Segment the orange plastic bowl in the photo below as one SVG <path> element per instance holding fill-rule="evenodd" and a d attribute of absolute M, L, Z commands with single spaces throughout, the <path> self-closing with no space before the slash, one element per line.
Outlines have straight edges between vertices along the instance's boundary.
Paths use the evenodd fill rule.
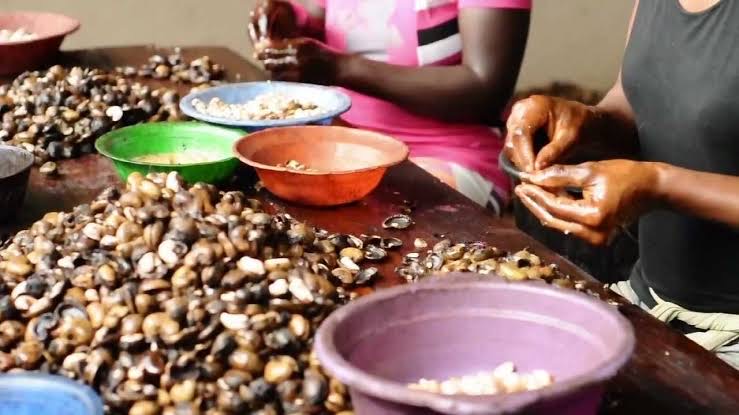
<path fill-rule="evenodd" d="M 0 29 L 15 29 L 23 28 L 38 35 L 35 39 L 25 41 L 9 42 L 0 42 L 0 76 L 15 75 L 27 70 L 36 69 L 53 62 L 56 57 L 62 42 L 67 35 L 76 31 L 81 24 L 78 20 L 59 14 L 40 12 L 8 12 L 0 14 Z"/>
<path fill-rule="evenodd" d="M 282 199 L 305 205 L 316 206 L 336 206 L 356 201 L 366 196 L 376 188 L 389 167 L 396 165 L 407 159 L 409 151 L 405 144 L 387 135 L 347 127 L 329 126 L 297 126 L 267 129 L 247 135 L 235 143 L 234 150 L 237 157 L 248 165 L 254 167 L 261 181 L 268 190 Z M 285 164 L 290 160 L 294 160 L 316 171 L 298 171 L 276 166 Z"/>

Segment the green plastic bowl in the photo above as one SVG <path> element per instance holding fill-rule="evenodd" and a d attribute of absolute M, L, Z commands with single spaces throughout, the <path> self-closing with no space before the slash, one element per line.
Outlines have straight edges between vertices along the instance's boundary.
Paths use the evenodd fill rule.
<path fill-rule="evenodd" d="M 229 179 L 233 174 L 239 161 L 234 157 L 232 147 L 237 140 L 245 135 L 244 131 L 214 126 L 197 122 L 160 122 L 134 125 L 109 132 L 98 139 L 95 145 L 98 152 L 111 160 L 123 182 L 133 172 L 147 173 L 177 171 L 187 183 L 203 182 L 216 184 Z M 213 156 L 213 161 L 184 164 L 164 164 L 138 161 L 134 159 L 148 155 L 179 153 L 186 151 L 199 151 Z"/>

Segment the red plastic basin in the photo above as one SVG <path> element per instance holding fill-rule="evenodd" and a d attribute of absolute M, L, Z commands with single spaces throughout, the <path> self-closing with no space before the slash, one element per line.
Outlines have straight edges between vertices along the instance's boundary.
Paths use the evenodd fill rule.
<path fill-rule="evenodd" d="M 377 187 L 387 170 L 407 159 L 409 152 L 408 147 L 400 141 L 386 135 L 353 128 L 334 126 L 293 126 L 272 128 L 251 133 L 235 143 L 233 152 L 241 161 L 255 169 L 260 179 L 269 191 L 281 198 L 299 204 L 324 207 L 350 203 L 365 197 Z M 298 171 L 276 166 L 289 160 L 295 160 L 316 171 Z"/>
<path fill-rule="evenodd" d="M 0 42 L 0 76 L 15 75 L 27 70 L 36 69 L 54 62 L 61 44 L 65 37 L 78 29 L 80 25 L 79 21 L 70 17 L 59 14 L 39 12 L 0 12 L 0 29 L 15 29 L 24 28 L 38 35 L 34 40 L 6 43 Z"/>

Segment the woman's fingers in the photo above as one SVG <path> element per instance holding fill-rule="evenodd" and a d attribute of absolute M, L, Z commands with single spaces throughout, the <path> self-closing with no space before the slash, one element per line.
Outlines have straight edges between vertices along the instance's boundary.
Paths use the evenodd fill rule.
<path fill-rule="evenodd" d="M 547 129 L 552 120 L 550 119 L 553 106 L 555 105 L 551 98 L 545 96 L 533 95 L 514 104 L 507 122 L 506 150 L 511 160 L 522 170 L 526 172 L 534 172 L 536 156 L 534 146 L 534 136 L 537 131 L 543 128 Z"/>
<path fill-rule="evenodd" d="M 296 69 L 299 65 L 299 61 L 297 58 L 297 49 L 290 47 L 279 49 L 268 47 L 258 52 L 256 56 L 258 60 L 260 60 L 268 71 L 275 72 L 283 72 Z"/>
<path fill-rule="evenodd" d="M 256 58 L 261 61 L 265 68 L 272 73 L 272 78 L 276 80 L 297 82 L 302 80 L 302 75 L 300 69 L 301 65 L 301 61 L 298 56 L 302 44 L 299 39 L 289 40 L 284 40 L 270 41 L 260 50 L 256 54 Z"/>
<path fill-rule="evenodd" d="M 550 142 L 541 149 L 537 154 L 534 164 L 537 171 L 548 167 L 554 163 L 562 159 L 571 148 L 577 137 L 577 133 L 575 129 L 564 127 L 559 127 L 554 133 Z"/>
<path fill-rule="evenodd" d="M 524 173 L 520 175 L 522 180 L 528 182 L 544 187 L 553 188 L 576 187 L 582 188 L 586 186 L 591 175 L 591 163 L 585 163 L 573 166 L 565 165 L 555 165 L 542 170 L 536 171 L 532 173 Z"/>
<path fill-rule="evenodd" d="M 559 218 L 553 215 L 547 209 L 540 205 L 525 193 L 520 192 L 516 188 L 516 194 L 524 205 L 541 221 L 542 225 L 559 230 L 566 234 L 572 234 L 594 245 L 601 245 L 607 242 L 609 238 L 610 232 L 595 229 L 582 224 L 567 221 Z"/>
<path fill-rule="evenodd" d="M 583 224 L 588 226 L 597 228 L 603 225 L 604 216 L 601 210 L 594 206 L 584 199 L 576 199 L 562 194 L 556 195 L 538 186 L 529 184 L 521 184 L 515 189 L 517 195 L 523 194 L 530 198 L 536 203 L 544 208 L 555 216 L 565 220 Z"/>
<path fill-rule="evenodd" d="M 269 37 L 269 20 L 268 13 L 263 6 L 258 6 L 254 11 L 251 18 L 250 23 L 250 33 L 253 32 L 253 38 L 257 42 L 261 42 Z"/>
<path fill-rule="evenodd" d="M 533 145 L 533 136 L 536 131 L 532 123 L 528 120 L 530 108 L 529 99 L 518 101 L 512 108 L 511 113 L 507 121 L 507 134 L 505 142 L 505 148 L 506 154 L 514 164 L 523 171 L 528 172 L 533 171 L 535 156 Z"/>
<path fill-rule="evenodd" d="M 265 45 L 259 49 L 256 54 L 256 58 L 262 61 L 268 59 L 278 59 L 291 57 L 295 58 L 298 52 L 296 48 L 289 45 L 287 45 L 284 47 L 276 48 L 270 45 Z"/>
<path fill-rule="evenodd" d="M 260 42 L 260 37 L 257 31 L 257 30 L 256 26 L 253 21 L 248 24 L 248 29 L 249 35 L 253 45 L 255 45 L 255 48 Z"/>
<path fill-rule="evenodd" d="M 266 70 L 273 72 L 281 72 L 298 69 L 299 63 L 298 59 L 294 56 L 275 56 L 267 55 L 259 59 L 263 64 Z"/>
<path fill-rule="evenodd" d="M 260 27 L 264 22 L 265 17 L 263 15 L 259 15 L 253 17 L 248 25 L 249 36 L 251 40 L 255 50 L 259 50 L 265 47 L 270 42 L 265 30 L 265 28 Z"/>
<path fill-rule="evenodd" d="M 288 37 L 293 37 L 296 33 L 294 12 L 291 5 L 267 0 L 268 1 L 260 1 L 250 13 L 249 33 L 254 43 L 261 43 L 276 38 L 280 39 Z"/>
<path fill-rule="evenodd" d="M 272 79 L 277 81 L 294 82 L 298 82 L 302 81 L 301 74 L 300 76 L 300 71 L 296 70 L 285 70 L 283 71 L 272 71 Z"/>
<path fill-rule="evenodd" d="M 508 129 L 505 148 L 506 154 L 510 159 L 512 163 L 524 172 L 529 172 L 533 170 L 535 157 L 533 147 L 533 139 L 531 135 L 526 133 L 522 128 L 518 127 Z"/>
<path fill-rule="evenodd" d="M 277 61 L 267 60 L 269 61 L 264 61 L 264 65 L 265 69 L 273 73 L 273 74 L 278 73 L 297 70 L 298 68 L 297 64 L 291 62 Z"/>

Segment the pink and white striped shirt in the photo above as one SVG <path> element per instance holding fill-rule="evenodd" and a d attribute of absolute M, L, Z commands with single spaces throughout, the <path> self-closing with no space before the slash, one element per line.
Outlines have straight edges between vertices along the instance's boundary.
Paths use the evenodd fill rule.
<path fill-rule="evenodd" d="M 368 58 L 402 66 L 455 65 L 462 63 L 462 40 L 459 32 L 458 19 L 459 10 L 467 7 L 531 9 L 531 0 L 313 0 L 325 8 L 325 37 L 328 45 L 341 51 L 360 54 Z M 497 157 L 502 147 L 502 138 L 488 126 L 450 123 L 415 114 L 390 102 L 347 90 L 353 100 L 353 108 L 343 117 L 349 122 L 359 127 L 389 134 L 405 141 L 410 147 L 412 157 L 431 157 L 453 162 L 476 171 L 502 189 L 508 188 L 508 180 L 497 166 Z"/>

